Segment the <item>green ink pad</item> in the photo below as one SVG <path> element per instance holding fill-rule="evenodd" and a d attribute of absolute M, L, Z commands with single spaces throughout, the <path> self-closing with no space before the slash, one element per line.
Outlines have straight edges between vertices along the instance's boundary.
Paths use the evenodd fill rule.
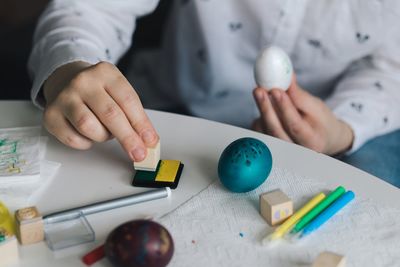
<path fill-rule="evenodd" d="M 132 183 L 133 186 L 142 187 L 158 188 L 165 187 L 169 187 L 174 190 L 178 185 L 180 178 L 184 165 L 180 161 L 174 160 L 160 160 L 157 166 L 156 171 L 149 171 L 137 170 L 134 176 Z"/>

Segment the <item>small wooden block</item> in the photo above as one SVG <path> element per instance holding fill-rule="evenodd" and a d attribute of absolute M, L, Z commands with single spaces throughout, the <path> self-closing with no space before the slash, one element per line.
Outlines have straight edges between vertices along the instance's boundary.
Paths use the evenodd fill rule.
<path fill-rule="evenodd" d="M 16 223 L 17 229 L 17 235 L 19 240 L 22 245 L 33 244 L 44 240 L 44 227 L 42 217 L 38 211 L 36 207 L 30 207 L 26 208 L 20 209 L 15 212 Z"/>
<path fill-rule="evenodd" d="M 320 253 L 313 264 L 312 267 L 345 267 L 346 263 L 346 259 L 344 256 L 331 252 L 326 251 L 321 253 Z"/>
<path fill-rule="evenodd" d="M 143 161 L 139 162 L 134 162 L 134 166 L 135 170 L 151 171 L 155 171 L 157 167 L 158 163 L 160 159 L 160 141 L 159 141 L 154 148 L 147 148 L 147 155 L 145 159 Z"/>
<path fill-rule="evenodd" d="M 260 212 L 262 216 L 267 222 L 270 226 L 274 226 L 282 222 L 287 218 L 293 214 L 293 203 L 289 197 L 280 190 L 278 189 L 273 191 L 265 193 L 260 195 Z"/>
<path fill-rule="evenodd" d="M 0 266 L 7 266 L 13 264 L 14 264 L 18 261 L 19 257 L 18 248 L 18 244 L 17 240 L 15 236 L 8 236 L 6 239 L 0 242 Z"/>

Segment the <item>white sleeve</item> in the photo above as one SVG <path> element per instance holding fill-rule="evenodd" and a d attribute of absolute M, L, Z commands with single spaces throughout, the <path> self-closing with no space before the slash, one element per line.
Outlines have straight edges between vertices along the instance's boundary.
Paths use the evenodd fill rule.
<path fill-rule="evenodd" d="M 38 95 L 44 82 L 54 70 L 63 65 L 75 61 L 84 61 L 92 64 L 102 61 L 108 61 L 115 64 L 119 59 L 129 48 L 131 44 L 131 39 L 135 26 L 136 18 L 152 12 L 158 4 L 158 0 L 62 0 L 52 0 L 39 19 L 34 36 L 34 43 L 27 67 L 33 79 L 33 86 L 31 90 L 31 97 L 35 105 L 40 107 L 45 103 Z"/>
<path fill-rule="evenodd" d="M 353 145 L 351 149 L 348 153 L 354 152 L 370 139 L 390 132 L 400 128 L 400 54 L 399 50 L 400 38 L 400 28 L 397 26 L 400 19 L 400 14 L 395 14 L 393 10 L 387 10 L 387 17 L 381 45 L 373 54 L 354 63 L 349 69 L 338 84 L 333 94 L 328 98 L 326 102 L 338 118 L 347 123 L 352 127 L 355 137 Z"/>

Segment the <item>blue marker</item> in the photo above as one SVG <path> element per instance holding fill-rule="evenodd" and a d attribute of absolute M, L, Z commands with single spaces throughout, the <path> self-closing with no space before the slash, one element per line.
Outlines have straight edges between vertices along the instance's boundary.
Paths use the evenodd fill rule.
<path fill-rule="evenodd" d="M 300 238 L 301 238 L 311 233 L 316 230 L 332 217 L 352 200 L 356 197 L 353 191 L 348 191 L 345 193 L 329 206 L 316 217 L 305 227 L 301 233 Z"/>

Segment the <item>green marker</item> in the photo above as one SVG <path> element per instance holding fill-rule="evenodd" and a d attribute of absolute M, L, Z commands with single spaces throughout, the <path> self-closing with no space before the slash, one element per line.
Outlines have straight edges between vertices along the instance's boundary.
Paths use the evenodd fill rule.
<path fill-rule="evenodd" d="M 324 199 L 316 206 L 303 217 L 295 226 L 291 231 L 290 233 L 293 234 L 297 233 L 303 229 L 307 224 L 319 214 L 332 203 L 343 194 L 346 192 L 345 188 L 341 186 L 339 186 Z"/>

